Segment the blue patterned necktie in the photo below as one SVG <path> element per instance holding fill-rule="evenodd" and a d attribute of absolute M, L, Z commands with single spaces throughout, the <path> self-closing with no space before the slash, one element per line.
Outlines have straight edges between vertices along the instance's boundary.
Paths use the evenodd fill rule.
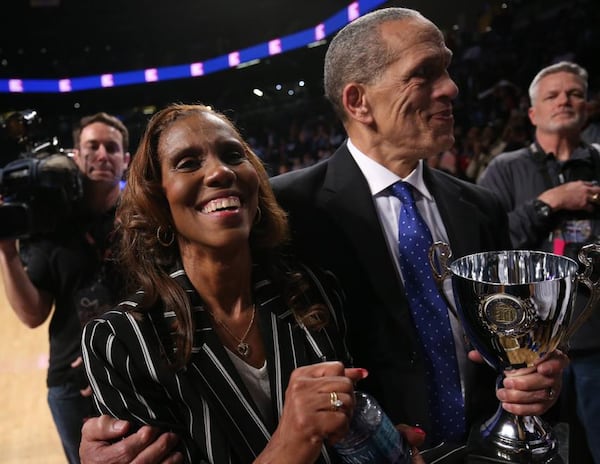
<path fill-rule="evenodd" d="M 430 230 L 418 211 L 411 190 L 411 185 L 405 182 L 398 182 L 392 186 L 393 193 L 402 203 L 399 219 L 399 228 L 398 245 L 400 266 L 413 320 L 424 351 L 427 378 L 431 380 L 428 384 L 429 404 L 434 431 L 428 432 L 428 437 L 435 441 L 444 440 L 457 440 L 463 437 L 465 430 L 464 401 L 462 395 L 454 342 L 448 314 L 448 308 L 437 287 L 429 264 L 428 253 L 433 241 Z"/>

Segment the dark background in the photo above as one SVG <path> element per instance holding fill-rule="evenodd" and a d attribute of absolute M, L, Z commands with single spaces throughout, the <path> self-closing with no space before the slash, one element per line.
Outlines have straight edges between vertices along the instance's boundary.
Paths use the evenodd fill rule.
<path fill-rule="evenodd" d="M 0 78 L 64 78 L 157 67 L 200 61 L 311 27 L 347 6 L 348 0 L 169 0 L 22 0 L 11 3 L 11 13 L 5 3 L 0 20 Z M 381 6 L 404 6 L 418 9 L 442 29 L 455 56 L 451 73 L 461 89 L 456 111 L 476 114 L 481 103 L 476 96 L 502 80 L 507 80 L 524 89 L 540 66 L 549 64 L 563 53 L 570 58 L 576 59 L 590 71 L 592 88 L 596 88 L 600 51 L 598 2 L 594 0 L 515 0 L 506 2 L 473 0 L 423 0 L 419 1 L 389 1 Z M 250 132 L 258 125 L 288 118 L 290 114 L 312 112 L 329 115 L 328 103 L 322 99 L 322 63 L 327 44 L 276 56 L 244 69 L 224 71 L 197 78 L 61 94 L 0 94 L 0 117 L 28 108 L 35 108 L 43 118 L 46 132 L 56 134 L 68 145 L 71 124 L 83 115 L 102 110 L 120 115 L 132 130 L 134 143 L 148 116 L 157 108 L 174 101 L 208 103 L 227 113 Z M 251 93 L 256 86 L 266 92 L 261 99 Z M 274 90 L 277 83 L 282 85 L 282 91 Z M 303 87 L 297 86 L 300 79 L 307 84 Z"/>
<path fill-rule="evenodd" d="M 204 60 L 311 27 L 347 6 L 350 0 L 304 0 L 299 2 L 287 0 L 173 0 L 169 1 L 145 0 L 20 0 L 16 13 L 3 15 L 0 31 L 0 77 L 59 78 L 90 75 L 180 64 Z M 196 98 L 217 103 L 225 101 L 245 102 L 253 87 L 302 79 L 310 83 L 319 82 L 321 71 L 322 57 L 326 46 L 310 50 L 306 49 L 265 60 L 259 65 L 246 70 L 228 71 L 193 79 L 57 95 L 4 95 L 0 111 L 4 112 L 30 106 L 46 109 L 47 105 L 60 107 L 61 111 L 70 111 L 77 102 L 85 113 L 99 109 L 116 110 L 125 103 L 136 106 L 172 100 Z M 403 6 L 420 8 L 423 13 L 441 25 L 450 26 L 458 21 L 466 23 L 466 16 L 474 17 L 485 2 L 465 0 L 444 2 L 430 1 L 402 2 Z M 36 2 L 57 6 L 30 6 Z M 386 2 L 385 6 L 401 2 Z"/>

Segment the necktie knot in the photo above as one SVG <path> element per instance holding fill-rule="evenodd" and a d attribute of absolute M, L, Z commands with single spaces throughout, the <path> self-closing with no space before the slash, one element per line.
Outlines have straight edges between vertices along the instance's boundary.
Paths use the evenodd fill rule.
<path fill-rule="evenodd" d="M 408 183 L 403 181 L 399 181 L 392 185 L 392 190 L 394 195 L 404 204 L 410 205 L 414 205 L 415 201 L 412 192 L 412 186 Z"/>

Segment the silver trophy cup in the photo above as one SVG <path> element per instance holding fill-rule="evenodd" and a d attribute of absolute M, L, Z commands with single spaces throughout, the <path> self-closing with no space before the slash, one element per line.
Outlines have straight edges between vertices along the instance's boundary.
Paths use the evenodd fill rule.
<path fill-rule="evenodd" d="M 570 336 L 586 320 L 600 298 L 599 283 L 591 281 L 592 265 L 590 253 L 600 253 L 600 244 L 584 245 L 578 256 L 585 270 L 578 274 L 579 264 L 570 258 L 544 252 L 516 250 L 487 252 L 469 255 L 450 262 L 451 250 L 447 244 L 438 241 L 432 246 L 429 257 L 436 279 L 440 282 L 451 276 L 458 314 L 466 335 L 488 364 L 499 373 L 498 383 L 502 382 L 504 370 L 527 368 L 534 370 L 537 363 L 548 353 L 559 347 L 565 348 Z M 471 432 L 469 443 L 475 457 L 469 462 L 562 463 L 558 450 L 558 442 L 550 426 L 538 416 L 517 416 L 503 410 L 500 404 L 494 416 L 475 425 Z M 577 285 L 581 283 L 591 291 L 585 309 L 576 317 L 572 317 Z"/>

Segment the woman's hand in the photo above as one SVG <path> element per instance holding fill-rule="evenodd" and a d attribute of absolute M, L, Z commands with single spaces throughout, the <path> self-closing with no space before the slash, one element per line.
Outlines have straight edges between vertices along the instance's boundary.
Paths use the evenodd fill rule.
<path fill-rule="evenodd" d="M 324 362 L 317 364 L 300 367 L 293 371 L 286 391 L 283 411 L 277 428 L 271 440 L 261 455 L 257 458 L 256 463 L 279 462 L 284 461 L 288 464 L 314 462 L 318 457 L 325 440 L 331 445 L 344 437 L 348 430 L 354 407 L 354 383 L 366 375 L 363 369 L 345 369 L 341 362 Z M 334 405 L 336 396 L 340 403 L 337 407 Z"/>
<path fill-rule="evenodd" d="M 407 425 L 405 424 L 399 424 L 395 426 L 407 442 L 411 449 L 411 464 L 425 464 L 424 458 L 420 455 L 418 447 L 423 445 L 425 441 L 426 435 L 424 431 L 421 428 Z"/>

